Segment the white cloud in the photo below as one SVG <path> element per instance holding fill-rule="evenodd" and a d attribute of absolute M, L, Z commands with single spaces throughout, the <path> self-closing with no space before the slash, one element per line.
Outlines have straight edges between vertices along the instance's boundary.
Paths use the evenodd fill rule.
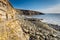
<path fill-rule="evenodd" d="M 42 12 L 45 13 L 60 13 L 60 4 L 58 4 L 53 6 L 52 6 L 46 9 L 39 10 Z"/>

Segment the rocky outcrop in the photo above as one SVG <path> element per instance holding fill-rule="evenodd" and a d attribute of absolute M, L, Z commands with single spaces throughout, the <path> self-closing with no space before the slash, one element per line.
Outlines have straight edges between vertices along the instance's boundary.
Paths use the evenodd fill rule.
<path fill-rule="evenodd" d="M 43 20 L 43 19 L 31 18 L 26 18 L 23 20 L 34 21 L 39 21 Z"/>
<path fill-rule="evenodd" d="M 13 18 L 15 18 L 15 16 L 14 16 L 16 12 L 12 6 L 11 6 L 10 2 L 7 1 L 9 0 L 0 0 L 0 21 L 3 21 L 8 19 L 9 20 Z"/>
<path fill-rule="evenodd" d="M 22 15 L 28 15 L 29 16 L 34 15 L 43 15 L 43 13 L 41 12 L 29 10 L 17 9 L 16 9 L 19 14 Z"/>
<path fill-rule="evenodd" d="M 3 7 L 3 8 L 5 8 L 5 10 L 4 9 L 0 10 L 0 40 L 60 40 L 60 32 L 55 30 L 56 30 L 50 27 L 47 24 L 40 21 L 37 22 L 37 21 L 33 21 L 33 20 L 30 21 L 30 20 L 24 19 L 25 18 L 19 15 L 19 13 L 16 12 L 16 10 L 11 5 L 8 0 L 0 0 L 0 3 L 3 5 L 5 4 L 5 6 L 4 7 L 3 6 L 0 6 L 1 8 L 0 9 Z M 5 6 L 8 8 L 5 8 Z M 4 3 L 4 4 L 3 3 Z M 5 3 L 6 3 L 6 4 Z M 4 11 L 3 10 L 4 10 Z M 5 14 L 5 15 L 4 14 Z M 2 19 L 2 20 L 1 20 Z M 34 19 L 35 20 L 35 19 Z"/>
<path fill-rule="evenodd" d="M 56 30 L 60 31 L 60 25 L 50 24 L 48 24 L 48 25 Z"/>

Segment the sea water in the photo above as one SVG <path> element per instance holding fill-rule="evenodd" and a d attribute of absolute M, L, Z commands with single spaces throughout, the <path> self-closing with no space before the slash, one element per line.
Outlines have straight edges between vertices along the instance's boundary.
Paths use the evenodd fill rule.
<path fill-rule="evenodd" d="M 39 15 L 31 16 L 34 18 L 43 19 L 42 22 L 50 23 L 53 24 L 60 25 L 60 14 L 56 13 L 57 14 L 49 13 L 44 15 Z"/>

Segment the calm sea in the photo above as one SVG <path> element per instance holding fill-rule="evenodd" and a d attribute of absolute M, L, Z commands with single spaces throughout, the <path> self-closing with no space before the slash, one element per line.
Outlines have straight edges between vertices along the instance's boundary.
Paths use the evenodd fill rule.
<path fill-rule="evenodd" d="M 51 14 L 39 15 L 31 16 L 34 18 L 43 19 L 42 23 L 43 22 L 45 22 L 53 24 L 60 25 L 60 14 L 52 14 L 51 12 Z"/>

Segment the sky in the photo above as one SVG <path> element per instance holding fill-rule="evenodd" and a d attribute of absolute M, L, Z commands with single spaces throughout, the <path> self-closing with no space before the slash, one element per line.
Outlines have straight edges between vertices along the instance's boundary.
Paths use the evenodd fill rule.
<path fill-rule="evenodd" d="M 10 2 L 13 6 L 14 8 L 21 9 L 31 10 L 38 11 L 45 13 L 60 13 L 60 0 L 10 0 Z"/>

